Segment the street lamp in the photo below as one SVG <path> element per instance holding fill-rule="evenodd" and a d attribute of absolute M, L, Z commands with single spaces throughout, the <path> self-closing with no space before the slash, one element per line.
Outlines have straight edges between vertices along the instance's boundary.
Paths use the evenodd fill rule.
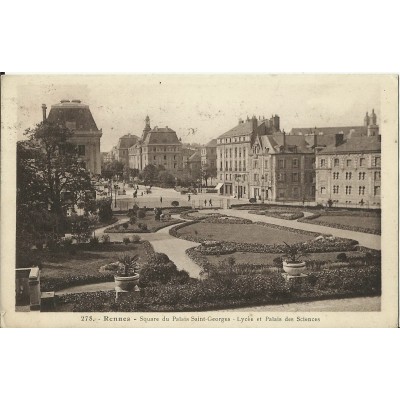
<path fill-rule="evenodd" d="M 265 191 L 264 184 L 265 178 L 263 174 L 261 177 L 262 189 L 261 187 L 262 195 L 262 203 L 264 203 L 265 199 Z"/>
<path fill-rule="evenodd" d="M 114 193 L 114 206 L 116 209 L 117 205 L 117 201 L 116 203 L 117 197 L 117 191 L 119 188 L 119 187 L 116 183 L 114 186 L 115 195 Z"/>

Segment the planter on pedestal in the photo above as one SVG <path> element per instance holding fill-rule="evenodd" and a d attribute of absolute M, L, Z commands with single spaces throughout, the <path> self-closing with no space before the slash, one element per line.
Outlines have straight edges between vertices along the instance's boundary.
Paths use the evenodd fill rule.
<path fill-rule="evenodd" d="M 297 262 L 283 261 L 283 268 L 286 273 L 291 276 L 299 276 L 303 274 L 306 269 L 306 263 L 303 261 L 302 263 L 301 261 Z"/>
<path fill-rule="evenodd" d="M 121 290 L 126 291 L 133 291 L 136 285 L 138 285 L 139 279 L 139 275 L 140 274 L 136 273 L 134 275 L 130 276 L 114 276 L 115 284 L 115 286 L 120 288 Z"/>

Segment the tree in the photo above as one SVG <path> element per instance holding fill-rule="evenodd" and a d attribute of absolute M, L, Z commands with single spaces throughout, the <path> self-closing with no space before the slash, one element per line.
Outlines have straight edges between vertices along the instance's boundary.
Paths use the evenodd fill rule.
<path fill-rule="evenodd" d="M 40 209 L 41 213 L 50 212 L 53 216 L 56 222 L 54 229 L 57 234 L 62 233 L 66 215 L 66 210 L 70 207 L 76 205 L 82 193 L 94 190 L 91 183 L 90 176 L 79 157 L 77 147 L 69 141 L 73 133 L 68 129 L 46 121 L 39 124 L 34 128 L 26 131 L 27 140 L 20 142 L 17 148 L 18 169 L 17 194 L 19 211 L 23 214 L 25 209 Z M 20 213 L 19 218 L 24 217 Z"/>
<path fill-rule="evenodd" d="M 114 160 L 113 161 L 105 163 L 102 166 L 101 173 L 103 177 L 107 179 L 111 179 L 115 176 L 121 177 L 124 173 L 124 165 L 121 161 Z"/>
<path fill-rule="evenodd" d="M 111 222 L 112 220 L 113 214 L 111 205 L 112 201 L 111 199 L 101 199 L 97 201 L 98 214 L 100 222 L 104 223 Z"/>
<path fill-rule="evenodd" d="M 139 177 L 139 173 L 140 173 L 139 169 L 134 168 L 130 168 L 130 177 L 134 178 Z"/>
<path fill-rule="evenodd" d="M 143 170 L 142 174 L 145 185 L 146 184 L 152 185 L 157 178 L 157 171 L 156 167 L 152 164 L 147 164 Z"/>
<path fill-rule="evenodd" d="M 202 177 L 205 181 L 206 186 L 208 186 L 208 179 L 210 179 L 211 177 L 211 181 L 212 183 L 212 178 L 215 178 L 217 177 L 217 171 L 216 167 L 211 166 L 208 164 L 206 164 L 202 170 Z"/>
<path fill-rule="evenodd" d="M 173 175 L 167 171 L 161 171 L 158 176 L 158 179 L 160 183 L 164 186 L 171 187 L 174 185 L 175 181 L 175 179 Z"/>

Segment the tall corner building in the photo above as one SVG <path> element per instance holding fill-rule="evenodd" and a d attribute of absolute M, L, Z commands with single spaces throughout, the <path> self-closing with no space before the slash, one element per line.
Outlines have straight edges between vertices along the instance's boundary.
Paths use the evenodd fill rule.
<path fill-rule="evenodd" d="M 101 173 L 101 164 L 100 141 L 102 134 L 102 129 L 98 129 L 88 105 L 82 103 L 81 100 L 61 100 L 60 103 L 52 105 L 48 116 L 46 119 L 46 105 L 42 104 L 43 118 L 52 123 L 61 125 L 74 132 L 69 141 L 77 146 L 79 156 L 85 167 L 90 173 L 96 175 Z"/>

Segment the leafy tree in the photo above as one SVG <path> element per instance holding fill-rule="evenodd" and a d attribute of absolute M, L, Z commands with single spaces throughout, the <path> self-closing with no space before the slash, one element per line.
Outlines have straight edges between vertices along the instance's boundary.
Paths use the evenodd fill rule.
<path fill-rule="evenodd" d="M 130 177 L 134 178 L 139 177 L 139 173 L 140 173 L 139 169 L 134 168 L 130 168 Z"/>
<path fill-rule="evenodd" d="M 165 186 L 169 186 L 170 187 L 174 185 L 175 179 L 173 175 L 167 171 L 161 171 L 158 176 L 158 179 L 161 184 Z"/>
<path fill-rule="evenodd" d="M 152 185 L 157 178 L 158 174 L 157 172 L 157 168 L 152 164 L 147 164 L 143 170 L 142 174 L 143 178 L 145 184 L 149 184 Z"/>
<path fill-rule="evenodd" d="M 105 223 L 109 222 L 112 220 L 113 214 L 111 204 L 112 200 L 108 198 L 106 199 L 101 199 L 97 201 L 98 215 L 100 222 Z"/>
<path fill-rule="evenodd" d="M 215 166 L 214 167 L 208 164 L 206 164 L 204 168 L 202 170 L 202 177 L 205 181 L 207 187 L 208 185 L 208 179 L 212 178 L 211 179 L 211 183 L 212 181 L 212 179 L 217 177 L 217 170 Z"/>
<path fill-rule="evenodd" d="M 122 162 L 115 160 L 103 164 L 101 172 L 103 177 L 107 179 L 111 179 L 115 176 L 122 176 L 124 173 L 124 165 Z"/>
<path fill-rule="evenodd" d="M 39 210 L 43 217 L 49 212 L 54 220 L 53 231 L 58 234 L 62 233 L 65 224 L 66 210 L 77 203 L 80 194 L 88 190 L 93 190 L 89 174 L 85 169 L 83 163 L 80 161 L 76 146 L 69 141 L 73 133 L 66 128 L 47 122 L 38 123 L 34 129 L 28 129 L 25 133 L 27 140 L 18 143 L 17 150 L 17 219 L 21 220 L 29 216 L 28 210 Z M 70 194 L 67 201 L 65 194 Z M 38 225 L 32 222 L 33 227 Z"/>

